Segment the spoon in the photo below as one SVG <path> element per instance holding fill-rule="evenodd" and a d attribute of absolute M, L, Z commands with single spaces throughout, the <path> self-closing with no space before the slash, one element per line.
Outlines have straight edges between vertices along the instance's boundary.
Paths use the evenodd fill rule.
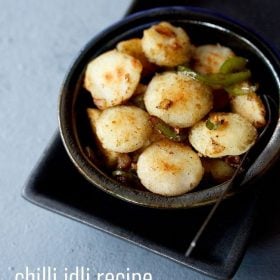
<path fill-rule="evenodd" d="M 232 177 L 229 181 L 228 184 L 212 208 L 204 221 L 194 237 L 191 242 L 185 254 L 186 257 L 189 257 L 196 246 L 199 239 L 205 230 L 210 221 L 214 215 L 218 207 L 231 189 L 233 188 L 241 182 L 246 174 L 246 173 L 251 163 L 252 165 L 251 159 L 254 154 L 256 146 L 258 146 L 266 133 L 271 122 L 271 108 L 268 96 L 263 95 L 263 99 L 266 106 L 268 118 L 267 123 L 257 139 L 257 140 L 253 147 L 248 150 L 244 155 L 239 166 L 235 171 Z"/>

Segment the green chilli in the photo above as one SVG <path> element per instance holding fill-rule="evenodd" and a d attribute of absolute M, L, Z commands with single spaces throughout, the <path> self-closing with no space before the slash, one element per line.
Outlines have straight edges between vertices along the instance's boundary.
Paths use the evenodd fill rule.
<path fill-rule="evenodd" d="M 206 126 L 209 130 L 214 130 L 218 129 L 218 127 L 222 124 L 218 123 L 214 123 L 209 119 L 208 118 L 205 124 Z"/>

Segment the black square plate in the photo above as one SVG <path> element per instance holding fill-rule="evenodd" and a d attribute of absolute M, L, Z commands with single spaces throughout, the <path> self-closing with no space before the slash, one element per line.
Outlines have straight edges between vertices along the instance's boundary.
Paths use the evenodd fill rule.
<path fill-rule="evenodd" d="M 191 240 L 209 211 L 210 207 L 182 210 L 161 210 L 145 208 L 127 203 L 110 196 L 91 185 L 78 172 L 68 157 L 58 133 L 57 133 L 46 150 L 37 166 L 34 170 L 24 188 L 23 195 L 26 199 L 40 206 L 116 236 L 124 239 L 208 275 L 222 279 L 227 279 L 234 274 L 242 258 L 253 223 L 258 197 L 258 186 L 255 186 L 255 190 L 242 194 L 223 202 L 207 230 L 200 240 L 191 258 L 185 258 L 184 253 Z"/>

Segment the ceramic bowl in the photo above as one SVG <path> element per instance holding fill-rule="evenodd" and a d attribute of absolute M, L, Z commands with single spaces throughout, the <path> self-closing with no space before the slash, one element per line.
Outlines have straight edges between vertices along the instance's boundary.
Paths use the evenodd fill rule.
<path fill-rule="evenodd" d="M 90 129 L 86 120 L 85 109 L 92 102 L 88 94 L 84 94 L 82 84 L 85 68 L 89 61 L 100 54 L 115 47 L 118 42 L 130 38 L 142 36 L 143 30 L 160 21 L 168 21 L 177 26 L 183 27 L 188 33 L 194 45 L 217 43 L 230 47 L 236 53 L 249 59 L 254 79 L 260 83 L 260 91 L 270 96 L 271 103 L 272 117 L 269 127 L 268 136 L 260 148 L 256 152 L 256 159 L 250 166 L 242 183 L 230 192 L 229 197 L 253 186 L 254 181 L 265 173 L 279 156 L 280 148 L 280 135 L 279 112 L 280 83 L 279 79 L 280 67 L 277 55 L 271 46 L 251 30 L 234 21 L 212 12 L 199 9 L 184 7 L 169 7 L 167 8 L 157 8 L 134 14 L 125 18 L 107 29 L 91 40 L 81 51 L 68 72 L 61 91 L 59 107 L 59 120 L 61 136 L 65 147 L 72 161 L 83 176 L 91 182 L 93 187 L 97 187 L 111 195 L 129 202 L 144 206 L 163 209 L 195 207 L 210 204 L 216 201 L 227 185 L 227 182 L 219 185 L 203 186 L 183 195 L 172 197 L 166 197 L 154 194 L 146 190 L 136 189 L 132 186 L 125 186 L 110 176 L 102 166 L 95 165 L 89 158 L 85 149 L 88 143 Z M 97 152 L 93 147 L 93 153 Z"/>

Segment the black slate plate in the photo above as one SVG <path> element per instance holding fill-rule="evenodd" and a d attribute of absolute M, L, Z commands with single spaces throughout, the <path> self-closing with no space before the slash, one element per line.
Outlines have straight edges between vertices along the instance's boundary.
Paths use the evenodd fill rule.
<path fill-rule="evenodd" d="M 210 207 L 184 210 L 161 210 L 145 208 L 127 203 L 110 196 L 94 187 L 83 178 L 76 170 L 65 151 L 59 135 L 57 133 L 42 157 L 38 165 L 31 175 L 23 191 L 23 196 L 28 200 L 40 206 L 106 232 L 122 238 L 196 270 L 217 278 L 226 279 L 234 274 L 243 256 L 254 218 L 258 192 L 258 186 L 254 192 L 244 193 L 224 202 L 221 206 L 207 230 L 201 239 L 191 258 L 185 258 L 184 253 L 192 238 L 209 211 Z"/>
<path fill-rule="evenodd" d="M 264 179 L 257 184 L 254 192 L 243 193 L 223 203 L 199 243 L 191 258 L 185 259 L 184 253 L 191 240 L 209 211 L 210 207 L 184 210 L 175 210 L 169 211 L 144 208 L 118 200 L 93 187 L 78 173 L 66 154 L 59 135 L 56 134 L 24 187 L 23 196 L 31 202 L 60 214 L 124 239 L 210 276 L 221 279 L 228 279 L 233 275 L 241 262 L 252 227 L 256 211 L 256 207 L 260 201 L 259 191 Z M 158 1 L 154 0 L 152 4 L 147 1 L 137 1 L 130 7 L 130 12 L 154 6 L 187 4 L 213 8 L 217 10 L 222 9 L 230 15 L 242 20 L 246 19 L 251 26 L 255 25 L 262 27 L 259 32 L 272 37 L 278 27 L 274 25 L 274 31 L 270 28 L 276 20 L 277 5 L 275 0 L 270 6 L 259 7 L 259 15 L 270 15 L 269 19 L 270 25 L 266 23 L 261 25 L 258 19 L 250 14 L 251 9 L 258 1 L 246 1 L 246 9 L 241 10 L 243 1 L 233 1 L 229 3 L 222 3 L 214 0 L 210 1 Z M 279 37 L 273 37 L 275 44 L 280 45 L 277 41 Z M 270 173 L 266 178 L 273 178 Z"/>

